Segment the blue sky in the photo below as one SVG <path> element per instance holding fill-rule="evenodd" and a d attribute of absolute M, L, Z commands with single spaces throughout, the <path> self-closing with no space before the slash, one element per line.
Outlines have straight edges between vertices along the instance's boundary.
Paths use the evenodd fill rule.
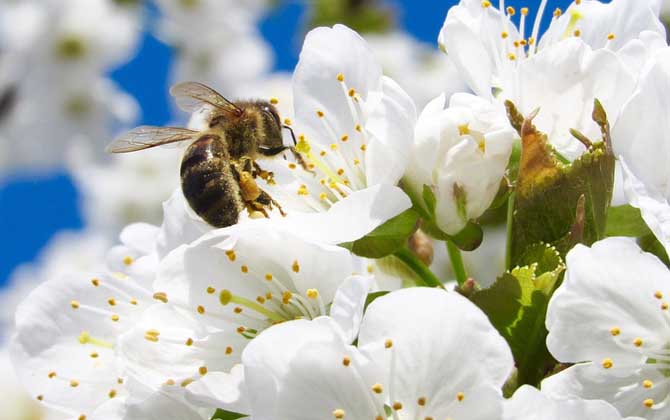
<path fill-rule="evenodd" d="M 61 229 L 82 229 L 82 222 L 77 203 L 79 197 L 67 174 L 62 173 L 38 178 L 12 177 L 0 189 L 0 233 L 3 237 L 0 261 L 0 286 L 4 283 L 16 265 L 32 260 L 55 232 Z M 167 78 L 171 56 L 171 49 L 150 35 L 145 34 L 140 51 L 133 60 L 111 74 L 112 78 L 125 90 L 135 97 L 142 106 L 141 124 L 163 125 L 171 118 L 167 89 Z M 261 22 L 261 32 L 274 49 L 276 58 L 275 69 L 291 71 L 297 61 L 302 38 L 301 27 L 304 16 L 306 2 L 291 0 L 285 1 Z M 434 45 L 448 8 L 456 1 L 417 0 L 396 0 L 391 2 L 396 9 L 400 26 L 419 39 Z M 565 0 L 550 0 L 544 16 L 543 27 L 551 19 L 551 11 L 558 7 L 565 9 L 569 2 Z M 506 5 L 538 7 L 539 0 L 517 1 L 506 0 Z"/>

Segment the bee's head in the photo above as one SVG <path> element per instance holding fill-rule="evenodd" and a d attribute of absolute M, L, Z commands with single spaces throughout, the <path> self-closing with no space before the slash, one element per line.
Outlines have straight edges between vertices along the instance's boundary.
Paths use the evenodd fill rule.
<path fill-rule="evenodd" d="M 283 146 L 282 125 L 277 108 L 270 103 L 265 101 L 259 101 L 257 104 L 258 108 L 261 112 L 264 131 L 265 135 L 261 140 L 261 144 L 258 145 L 265 148 L 275 148 Z"/>

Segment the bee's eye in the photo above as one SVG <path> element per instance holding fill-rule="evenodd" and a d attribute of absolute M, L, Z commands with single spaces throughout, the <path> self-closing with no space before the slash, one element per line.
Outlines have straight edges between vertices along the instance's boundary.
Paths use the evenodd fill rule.
<path fill-rule="evenodd" d="M 274 107 L 267 106 L 263 106 L 263 111 L 269 114 L 274 120 L 277 124 L 278 126 L 282 126 L 281 121 L 279 116 L 278 113 Z"/>

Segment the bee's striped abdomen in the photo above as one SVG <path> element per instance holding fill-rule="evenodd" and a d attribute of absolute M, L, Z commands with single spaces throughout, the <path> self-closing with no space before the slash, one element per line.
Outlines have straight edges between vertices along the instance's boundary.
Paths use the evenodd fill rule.
<path fill-rule="evenodd" d="M 192 209 L 207 222 L 216 227 L 225 227 L 237 223 L 240 212 L 245 208 L 240 196 L 239 186 L 231 173 L 228 155 L 225 142 L 218 136 L 209 134 L 203 136 L 190 145 L 183 158 L 181 166 L 181 173 L 182 191 Z"/>

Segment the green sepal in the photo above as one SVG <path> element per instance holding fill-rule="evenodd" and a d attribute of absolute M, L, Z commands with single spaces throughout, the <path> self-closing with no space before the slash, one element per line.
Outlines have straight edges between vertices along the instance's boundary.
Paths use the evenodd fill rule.
<path fill-rule="evenodd" d="M 367 310 L 367 307 L 378 298 L 384 296 L 390 292 L 388 291 L 379 291 L 377 292 L 369 293 L 367 296 L 364 306 L 364 310 Z"/>
<path fill-rule="evenodd" d="M 518 384 L 530 384 L 536 387 L 556 362 L 547 351 L 545 343 L 547 332 L 544 326 L 547 306 L 551 295 L 559 281 L 564 268 L 563 260 L 555 248 L 545 244 L 535 244 L 520 258 L 528 264 L 505 273 L 489 288 L 476 292 L 470 299 L 485 312 L 494 326 L 507 341 L 512 351 L 517 368 Z"/>
<path fill-rule="evenodd" d="M 217 409 L 217 410 L 212 417 L 211 420 L 234 420 L 246 417 L 248 417 L 248 415 L 231 412 L 220 409 Z"/>
<path fill-rule="evenodd" d="M 606 236 L 617 236 L 640 237 L 650 235 L 651 231 L 643 220 L 639 209 L 628 205 L 622 205 L 609 208 L 605 232 Z"/>
<path fill-rule="evenodd" d="M 362 238 L 352 242 L 347 242 L 339 245 L 346 248 L 359 256 L 370 258 L 380 258 L 392 254 L 401 248 L 406 245 L 408 238 L 414 233 L 417 228 L 418 215 L 413 209 L 408 209 L 387 221 Z"/>

